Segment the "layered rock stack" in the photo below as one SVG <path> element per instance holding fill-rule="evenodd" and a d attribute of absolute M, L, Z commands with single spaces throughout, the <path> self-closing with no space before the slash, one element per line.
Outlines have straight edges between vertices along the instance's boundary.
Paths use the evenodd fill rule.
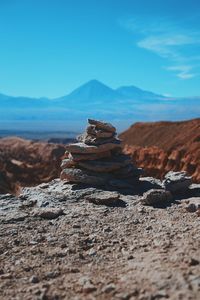
<path fill-rule="evenodd" d="M 87 185 L 96 186 L 112 187 L 117 189 L 130 188 L 134 188 L 134 185 L 138 184 L 139 178 L 142 172 L 142 169 L 136 167 L 132 164 L 129 156 L 122 153 L 121 142 L 116 136 L 116 128 L 111 125 L 112 124 L 90 119 L 88 121 L 89 124 L 86 129 L 86 132 L 77 138 L 79 142 L 72 144 L 66 145 L 66 156 L 61 165 L 62 170 L 61 175 L 61 179 L 73 183 L 82 183 Z"/>

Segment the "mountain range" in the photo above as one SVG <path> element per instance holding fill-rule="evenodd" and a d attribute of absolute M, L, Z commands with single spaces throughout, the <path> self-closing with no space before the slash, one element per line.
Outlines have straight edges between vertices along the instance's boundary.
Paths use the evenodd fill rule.
<path fill-rule="evenodd" d="M 37 122 L 41 122 L 47 126 L 60 122 L 66 124 L 68 131 L 70 126 L 77 129 L 81 128 L 80 124 L 88 117 L 107 120 L 113 122 L 121 128 L 125 128 L 129 125 L 136 121 L 176 120 L 180 120 L 192 118 L 196 118 L 200 116 L 200 97 L 177 98 L 167 97 L 151 92 L 143 90 L 134 86 L 123 86 L 116 89 L 113 89 L 102 83 L 96 80 L 92 80 L 72 91 L 69 95 L 54 99 L 42 98 L 14 97 L 0 94 L 0 126 L 4 123 L 15 126 L 16 122 L 29 122 L 33 123 L 33 127 Z"/>

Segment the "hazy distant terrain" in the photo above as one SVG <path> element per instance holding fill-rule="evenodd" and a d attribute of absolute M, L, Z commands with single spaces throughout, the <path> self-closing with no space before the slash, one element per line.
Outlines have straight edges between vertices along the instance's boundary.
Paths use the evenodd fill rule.
<path fill-rule="evenodd" d="M 11 129 L 0 129 L 0 139 L 9 136 L 14 137 L 16 136 L 22 138 L 33 140 L 39 140 L 52 142 L 51 141 L 55 142 L 54 141 L 54 140 L 59 143 L 68 143 L 72 141 L 79 134 L 75 132 L 59 131 L 54 131 L 56 130 L 49 131 L 47 130 L 43 131 L 42 128 L 35 131 L 32 127 L 28 130 L 24 130 L 20 127 L 14 128 L 14 127 Z M 1 128 L 1 121 L 0 123 L 0 128 Z M 33 127 L 33 124 L 29 124 L 32 125 Z"/>
<path fill-rule="evenodd" d="M 133 86 L 121 87 L 117 89 L 113 89 L 96 80 L 92 80 L 78 88 L 71 93 L 63 97 L 55 99 L 41 98 L 13 97 L 0 94 L 0 129 L 5 130 L 29 130 L 44 131 L 48 130 L 52 131 L 69 131 L 78 132 L 84 129 L 86 118 L 89 117 L 111 121 L 117 126 L 119 131 L 123 130 L 136 121 L 180 120 L 199 117 L 200 113 L 200 97 L 180 98 L 171 98 L 156 94 L 151 92 L 145 91 Z"/>

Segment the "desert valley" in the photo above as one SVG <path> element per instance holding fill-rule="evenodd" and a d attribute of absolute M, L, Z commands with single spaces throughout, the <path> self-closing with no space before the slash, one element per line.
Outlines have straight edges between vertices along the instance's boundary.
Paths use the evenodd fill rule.
<path fill-rule="evenodd" d="M 127 299 L 138 300 L 161 299 L 198 299 L 200 294 L 199 228 L 200 206 L 199 161 L 199 139 L 200 119 L 180 122 L 136 123 L 118 137 L 115 128 L 111 124 L 89 119 L 89 123 L 84 134 L 66 144 L 26 140 L 16 137 L 0 139 L 1 174 L 0 217 L 1 230 L 0 261 L 0 299 L 33 299 L 37 300 L 80 299 Z"/>
<path fill-rule="evenodd" d="M 200 183 L 200 119 L 189 120 L 191 121 L 173 122 L 137 123 L 119 135 L 124 147 L 124 152 L 130 154 L 133 162 L 139 167 L 143 168 L 146 176 L 151 176 L 160 179 L 170 170 L 177 171 L 185 171 L 192 176 L 194 182 Z M 68 134 L 66 134 L 66 139 L 63 132 L 62 137 L 53 139 L 49 139 L 45 142 L 40 140 L 35 141 L 24 139 L 17 137 L 5 137 L 0 139 L 0 164 L 1 168 L 0 175 L 1 180 L 0 193 L 18 193 L 20 187 L 27 186 L 32 186 L 43 182 L 47 182 L 60 176 L 60 164 L 65 151 L 65 144 L 74 141 L 76 138 L 67 138 Z"/>

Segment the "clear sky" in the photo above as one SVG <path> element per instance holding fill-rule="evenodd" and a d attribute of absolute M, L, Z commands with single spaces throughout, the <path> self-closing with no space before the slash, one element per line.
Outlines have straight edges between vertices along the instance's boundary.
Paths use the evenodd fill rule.
<path fill-rule="evenodd" d="M 134 85 L 147 90 L 172 96 L 200 96 L 200 0 L 195 0 L 0 0 L 0 93 L 17 96 L 28 96 L 39 97 L 46 96 L 52 98 L 65 95 L 81 84 L 92 79 L 97 79 L 114 88 L 123 85 Z"/>

